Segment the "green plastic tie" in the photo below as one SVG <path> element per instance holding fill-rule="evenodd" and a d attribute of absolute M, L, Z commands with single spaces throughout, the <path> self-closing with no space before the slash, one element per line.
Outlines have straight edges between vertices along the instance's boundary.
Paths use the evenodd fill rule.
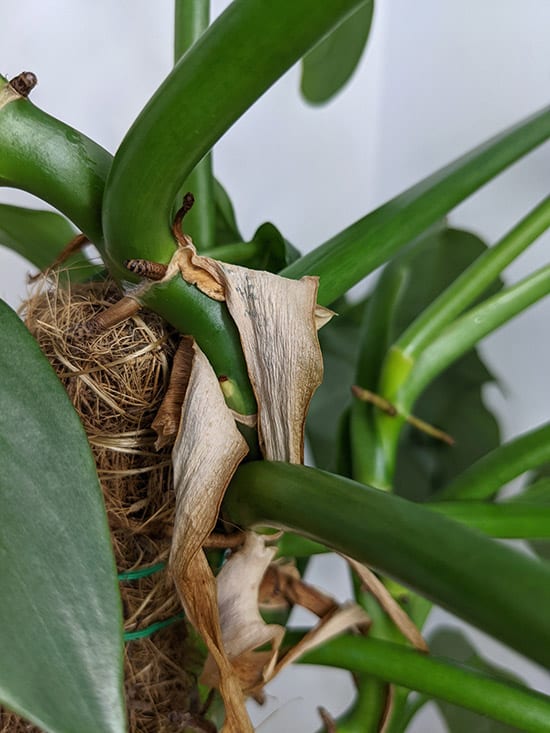
<path fill-rule="evenodd" d="M 157 564 L 144 568 L 134 570 L 121 573 L 118 574 L 118 580 L 122 582 L 134 580 L 149 576 L 164 569 L 167 564 L 162 562 Z"/>
<path fill-rule="evenodd" d="M 156 622 L 145 628 L 140 630 L 124 633 L 124 641 L 126 642 L 147 637 L 159 630 L 179 621 L 184 619 L 185 615 L 181 612 L 175 616 L 162 621 Z"/>

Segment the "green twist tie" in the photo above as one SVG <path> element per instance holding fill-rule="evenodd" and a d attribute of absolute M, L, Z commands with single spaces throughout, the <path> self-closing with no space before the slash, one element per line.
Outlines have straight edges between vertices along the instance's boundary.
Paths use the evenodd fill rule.
<path fill-rule="evenodd" d="M 147 637 L 159 630 L 179 621 L 184 619 L 185 615 L 181 612 L 175 616 L 152 624 L 144 629 L 124 633 L 124 641 L 126 642 Z"/>
<path fill-rule="evenodd" d="M 150 576 L 151 575 L 162 570 L 166 567 L 166 563 L 159 563 L 148 567 L 125 572 L 118 574 L 118 580 L 122 582 L 134 580 Z"/>

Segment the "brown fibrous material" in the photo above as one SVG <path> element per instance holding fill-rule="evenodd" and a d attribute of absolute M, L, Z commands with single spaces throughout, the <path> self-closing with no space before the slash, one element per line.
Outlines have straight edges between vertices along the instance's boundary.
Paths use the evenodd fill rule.
<path fill-rule="evenodd" d="M 167 387 L 172 358 L 177 346 L 177 338 L 160 317 L 148 312 L 137 314 L 106 331 L 82 337 L 84 323 L 120 299 L 121 294 L 112 282 L 61 286 L 43 281 L 38 290 L 24 305 L 23 314 L 26 324 L 58 374 L 82 420 L 95 458 L 104 495 L 118 570 L 123 572 L 167 562 L 174 520 L 174 496 L 171 477 L 170 446 L 156 452 L 154 445 L 156 437 L 151 425 Z M 200 715 L 196 679 L 203 662 L 188 636 L 185 621 L 179 620 L 146 637 L 126 642 L 125 682 L 130 732 L 138 733 L 177 733 L 188 726 L 197 730 L 214 730 Z M 120 583 L 126 631 L 138 631 L 181 614 L 181 605 L 171 579 L 163 569 L 147 577 Z M 40 730 L 0 707 L 0 733 L 34 733 Z"/>

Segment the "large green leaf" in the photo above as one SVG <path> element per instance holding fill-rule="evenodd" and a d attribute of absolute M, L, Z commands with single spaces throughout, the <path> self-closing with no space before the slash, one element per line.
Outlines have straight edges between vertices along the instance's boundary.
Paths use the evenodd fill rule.
<path fill-rule="evenodd" d="M 317 104 L 326 102 L 343 87 L 355 70 L 366 46 L 370 30 L 374 7 L 374 0 L 366 0 L 346 19 L 322 40 L 305 56 L 302 62 L 301 92 L 307 101 Z"/>
<path fill-rule="evenodd" d="M 62 386 L 36 344 L 14 312 L 0 302 L 0 330 L 3 339 L 0 354 L 0 465 L 0 586 L 3 592 L 0 607 L 0 702 L 51 733 L 123 733 L 125 729 L 125 707 L 122 692 L 122 637 L 121 604 L 105 511 L 94 463 L 82 426 Z"/>
<path fill-rule="evenodd" d="M 437 656 L 450 658 L 459 662 L 472 670 L 484 673 L 495 679 L 518 684 L 522 684 L 522 680 L 508 671 L 493 664 L 481 656 L 460 631 L 449 628 L 439 628 L 429 639 L 430 652 Z M 449 733 L 463 733 L 468 730 L 476 733 L 515 733 L 521 729 L 477 714 L 465 708 L 459 707 L 439 698 L 437 704 L 449 728 Z"/>
<path fill-rule="evenodd" d="M 0 204 L 0 243 L 26 258 L 40 270 L 46 269 L 76 234 L 75 228 L 64 218 L 53 212 Z M 72 274 L 72 279 L 82 280 L 97 273 L 100 268 L 92 264 L 80 251 L 68 257 L 64 264 L 64 269 Z"/>

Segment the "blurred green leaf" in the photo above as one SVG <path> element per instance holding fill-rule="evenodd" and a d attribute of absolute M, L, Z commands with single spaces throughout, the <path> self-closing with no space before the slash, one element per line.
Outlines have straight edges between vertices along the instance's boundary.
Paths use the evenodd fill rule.
<path fill-rule="evenodd" d="M 0 517 L 0 586 L 3 592 L 0 607 L 0 648 L 3 654 L 0 669 L 0 702 L 50 733 L 125 733 L 125 705 L 122 689 L 122 626 L 120 598 L 108 526 L 94 462 L 83 428 L 63 388 L 34 340 L 14 312 L 0 301 L 0 330 L 3 339 L 0 354 L 0 385 L 2 409 L 0 413 Z"/>
<path fill-rule="evenodd" d="M 23 256 L 40 270 L 46 269 L 77 233 L 73 226 L 62 216 L 50 211 L 29 209 L 10 205 L 0 204 L 0 243 Z M 72 280 L 83 280 L 96 274 L 101 269 L 89 261 L 80 251 L 67 258 L 63 266 Z"/>
<path fill-rule="evenodd" d="M 343 87 L 355 70 L 366 46 L 371 26 L 374 7 L 374 0 L 366 0 L 341 23 L 324 38 L 303 58 L 302 65 L 301 92 L 307 101 L 317 104 L 326 102 Z"/>
<path fill-rule="evenodd" d="M 550 503 L 550 464 L 546 464 L 532 474 L 528 483 L 522 493 L 513 498 L 511 501 L 546 504 Z M 542 560 L 550 561 L 550 541 L 544 540 L 535 540 L 528 543 L 534 551 Z"/>
<path fill-rule="evenodd" d="M 366 300 L 352 306 L 348 304 L 334 305 L 339 314 L 318 332 L 324 363 L 324 376 L 322 384 L 314 394 L 310 406 L 306 424 L 306 433 L 316 466 L 328 470 L 337 470 L 338 445 L 349 445 L 349 440 L 340 440 L 341 431 L 349 432 L 349 409 L 351 402 L 351 387 L 354 381 L 359 342 L 359 333 Z M 341 455 L 339 460 L 346 461 L 346 455 Z M 346 475 L 350 475 L 348 471 L 338 471 Z"/>
<path fill-rule="evenodd" d="M 455 629 L 447 628 L 439 628 L 435 632 L 428 641 L 431 653 L 437 656 L 450 658 L 463 664 L 473 670 L 487 674 L 495 679 L 518 684 L 524 684 L 519 677 L 481 657 L 473 646 L 461 632 Z M 493 720 L 452 704 L 443 700 L 435 700 L 449 728 L 449 733 L 463 733 L 470 731 L 477 733 L 515 733 L 521 729 Z"/>
<path fill-rule="evenodd" d="M 482 386 L 494 379 L 480 359 L 476 351 L 472 351 L 450 367 L 425 390 L 413 408 L 415 415 L 450 434 L 456 442 L 453 448 L 406 425 L 402 432 L 394 482 L 396 492 L 411 499 L 424 500 L 481 456 L 499 444 L 498 423 L 482 401 Z M 387 266 L 388 270 L 394 269 L 406 273 L 406 283 L 394 308 L 392 321 L 389 325 L 388 343 L 394 342 L 413 320 L 473 261 L 486 250 L 486 246 L 475 234 L 455 229 L 442 229 L 414 241 Z M 500 280 L 484 293 L 483 298 L 497 291 L 501 287 Z"/>
<path fill-rule="evenodd" d="M 500 441 L 500 432 L 496 418 L 484 405 L 482 395 L 483 386 L 494 380 L 476 352 L 470 352 L 454 364 L 434 381 L 424 392 L 415 405 L 414 412 L 425 421 L 442 429 L 454 438 L 455 445 L 449 446 L 407 425 L 402 432 L 398 453 L 395 477 L 395 491 L 401 495 L 414 500 L 426 500 L 466 469 L 475 461 L 498 446 Z"/>
<path fill-rule="evenodd" d="M 243 241 L 237 224 L 233 205 L 223 185 L 216 179 L 214 179 L 215 230 L 216 246 Z"/>

